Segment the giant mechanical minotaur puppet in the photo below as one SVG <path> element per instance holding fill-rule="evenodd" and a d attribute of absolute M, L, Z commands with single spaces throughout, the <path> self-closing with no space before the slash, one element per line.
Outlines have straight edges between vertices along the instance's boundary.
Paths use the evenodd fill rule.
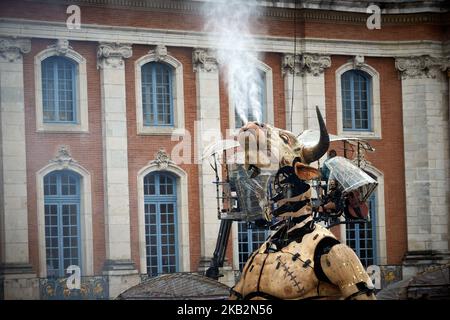
<path fill-rule="evenodd" d="M 274 216 L 280 221 L 264 244 L 250 256 L 244 267 L 239 281 L 231 290 L 231 299 L 346 299 L 375 299 L 372 282 L 354 251 L 346 245 L 339 242 L 329 230 L 314 221 L 313 216 L 314 207 L 311 201 L 311 188 L 308 182 L 319 177 L 320 172 L 309 164 L 319 159 L 327 152 L 330 142 L 328 133 L 321 115 L 317 108 L 320 131 L 319 142 L 313 146 L 306 146 L 291 132 L 255 122 L 248 122 L 239 132 L 238 141 L 245 151 L 246 160 L 242 166 L 249 178 L 255 178 L 267 169 L 277 173 L 271 176 L 269 197 L 272 205 L 266 214 L 271 221 Z M 252 147 L 247 143 L 250 138 L 258 142 Z M 273 150 L 268 155 L 260 150 Z M 252 157 L 257 161 L 248 161 Z M 275 156 L 276 162 L 272 161 Z"/>

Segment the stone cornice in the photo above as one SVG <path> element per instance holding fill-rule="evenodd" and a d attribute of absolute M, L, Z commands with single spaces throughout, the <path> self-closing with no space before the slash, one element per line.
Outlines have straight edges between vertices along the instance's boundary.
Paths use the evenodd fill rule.
<path fill-rule="evenodd" d="M 65 22 L 52 22 L 18 19 L 0 18 L 0 34 L 7 36 L 18 36 L 26 38 L 55 39 L 67 39 L 71 41 L 113 42 L 119 39 L 124 42 L 135 44 L 152 45 L 162 44 L 169 46 L 215 49 L 216 44 L 210 41 L 211 36 L 204 32 L 177 30 L 168 30 L 144 28 L 114 27 L 113 33 L 110 26 L 102 25 L 83 24 L 82 29 L 67 30 Z M 429 40 L 385 41 L 376 41 L 341 39 L 301 38 L 297 40 L 297 52 L 322 53 L 341 55 L 362 55 L 366 57 L 374 56 L 381 57 L 404 57 L 417 55 L 444 56 L 449 55 L 443 50 L 450 51 L 450 42 L 445 42 Z M 291 37 L 255 36 L 254 38 L 256 51 L 264 52 L 293 53 L 293 42 Z"/>
<path fill-rule="evenodd" d="M 31 48 L 31 43 L 30 39 L 2 37 L 0 40 L 0 56 L 10 62 L 14 62 L 21 58 L 22 54 L 30 52 Z"/>
<path fill-rule="evenodd" d="M 294 5 L 294 1 L 260 1 L 261 9 L 258 14 L 263 16 L 281 19 L 285 18 L 290 19 L 308 20 L 335 21 L 365 23 L 368 16 L 366 10 L 370 3 L 369 1 L 327 1 L 319 0 L 297 1 Z M 69 5 L 76 4 L 82 6 L 89 6 L 139 10 L 151 10 L 175 12 L 181 12 L 191 14 L 202 14 L 204 8 L 204 4 L 212 1 L 148 0 L 25 0 L 29 2 L 65 4 Z M 448 12 L 448 7 L 446 7 L 443 0 L 438 1 L 429 1 L 425 4 L 418 1 L 413 1 L 403 4 L 397 1 L 385 2 L 382 3 L 382 23 L 421 23 L 440 22 L 445 23 L 444 13 Z"/>

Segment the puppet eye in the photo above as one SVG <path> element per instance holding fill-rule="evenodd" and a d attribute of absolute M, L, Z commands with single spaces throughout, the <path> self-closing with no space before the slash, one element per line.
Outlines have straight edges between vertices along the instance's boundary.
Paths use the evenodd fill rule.
<path fill-rule="evenodd" d="M 289 137 L 285 134 L 284 133 L 280 133 L 280 138 L 285 142 L 283 143 L 289 144 Z"/>

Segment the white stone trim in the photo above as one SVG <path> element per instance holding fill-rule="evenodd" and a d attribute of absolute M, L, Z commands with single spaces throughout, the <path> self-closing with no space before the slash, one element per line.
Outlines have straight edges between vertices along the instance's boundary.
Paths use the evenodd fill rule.
<path fill-rule="evenodd" d="M 357 137 L 375 139 L 382 139 L 381 125 L 380 82 L 380 77 L 378 71 L 366 63 L 360 64 L 356 69 L 353 61 L 350 61 L 337 69 L 335 73 L 336 85 L 336 102 L 337 124 L 337 134 L 340 135 L 350 137 Z M 342 109 L 341 77 L 343 73 L 350 70 L 362 70 L 371 76 L 372 83 L 371 100 L 372 104 L 371 107 L 372 131 L 353 131 L 343 130 Z"/>
<path fill-rule="evenodd" d="M 233 256 L 233 266 L 232 264 L 233 270 L 239 271 L 239 257 L 238 228 L 238 223 L 240 223 L 236 221 L 232 223 L 231 232 Z"/>
<path fill-rule="evenodd" d="M 135 61 L 135 83 L 136 105 L 137 134 L 148 135 L 170 135 L 177 129 L 184 129 L 184 97 L 183 74 L 183 64 L 174 57 L 167 53 L 166 55 L 159 55 L 156 50 L 151 50 L 147 55 L 143 56 Z M 142 105 L 141 68 L 145 64 L 152 62 L 161 62 L 173 67 L 172 88 L 173 99 L 174 127 L 152 126 L 144 126 Z"/>
<path fill-rule="evenodd" d="M 92 192 L 91 185 L 91 176 L 88 171 L 76 162 L 60 162 L 62 163 L 52 162 L 38 171 L 36 174 L 37 211 L 39 256 L 39 277 L 43 278 L 47 277 L 46 258 L 45 231 L 45 218 L 44 195 L 44 177 L 50 172 L 64 170 L 70 170 L 77 173 L 81 176 L 80 183 L 80 194 L 81 198 L 80 215 L 81 224 L 80 228 L 81 236 L 81 244 L 82 276 L 94 276 L 94 270 L 93 265 L 94 257 L 93 253 L 92 208 L 92 203 L 91 196 Z"/>
<path fill-rule="evenodd" d="M 384 174 L 376 168 L 372 166 L 367 165 L 364 170 L 374 175 L 377 179 L 378 185 L 375 191 L 376 199 L 376 237 L 377 259 L 377 265 L 383 265 L 387 264 L 387 250 L 386 233 L 385 210 L 385 199 L 384 192 L 385 194 L 384 181 Z M 346 225 L 341 223 L 340 228 L 340 232 L 341 234 L 340 239 L 342 243 L 346 243 Z"/>
<path fill-rule="evenodd" d="M 265 73 L 265 84 L 266 88 L 265 97 L 264 113 L 266 114 L 266 123 L 274 125 L 274 120 L 273 87 L 273 77 L 272 68 L 266 64 L 259 60 L 255 60 L 255 64 L 257 68 Z M 232 85 L 228 85 L 229 109 L 229 127 L 231 132 L 236 131 L 235 124 L 235 117 L 234 102 L 231 97 L 232 97 L 231 91 Z M 231 78 L 230 81 L 234 81 Z"/>
<path fill-rule="evenodd" d="M 63 54 L 56 45 L 39 52 L 34 58 L 35 86 L 36 123 L 36 128 L 37 132 L 88 132 L 88 109 L 87 86 L 86 59 L 78 53 L 70 48 L 67 48 Z M 63 56 L 70 59 L 75 62 L 77 66 L 76 71 L 76 76 L 75 80 L 76 84 L 76 111 L 77 123 L 71 124 L 72 123 L 63 124 L 43 123 L 43 116 L 42 93 L 42 83 L 41 64 L 44 59 L 56 55 Z"/>
<path fill-rule="evenodd" d="M 137 172 L 137 190 L 138 212 L 139 245 L 140 267 L 140 273 L 145 274 L 147 273 L 146 255 L 145 226 L 144 192 L 144 177 L 150 173 L 155 172 L 168 172 L 174 174 L 177 178 L 177 193 L 178 243 L 180 256 L 179 257 L 180 272 L 190 272 L 190 249 L 189 226 L 189 209 L 188 186 L 188 176 L 184 170 L 172 163 L 167 163 L 167 167 L 162 167 L 154 162 L 149 164 Z"/>
<path fill-rule="evenodd" d="M 0 18 L 0 34 L 7 36 L 54 39 L 61 38 L 72 40 L 102 42 L 123 42 L 137 44 L 153 45 L 157 43 L 163 43 L 167 46 L 212 48 L 216 48 L 217 43 L 212 43 L 207 33 L 196 31 L 157 29 L 114 26 L 114 32 L 111 32 L 111 26 L 103 25 L 83 24 L 83 28 L 68 30 L 65 22 L 54 22 L 9 18 Z M 320 53 L 326 53 L 332 55 L 357 55 L 383 57 L 401 56 L 405 57 L 413 55 L 425 54 L 438 57 L 443 55 L 443 45 L 442 41 L 424 40 L 390 41 L 373 41 L 341 39 L 303 38 L 297 40 L 297 52 Z M 293 53 L 292 37 L 259 36 L 254 38 L 256 51 L 264 52 Z"/>
<path fill-rule="evenodd" d="M 5 264 L 29 264 L 28 210 L 26 203 L 28 198 L 27 185 L 26 140 L 25 123 L 23 54 L 29 53 L 31 44 L 30 39 L 0 38 L 0 249 L 0 261 Z M 5 283 L 5 296 L 10 289 Z"/>

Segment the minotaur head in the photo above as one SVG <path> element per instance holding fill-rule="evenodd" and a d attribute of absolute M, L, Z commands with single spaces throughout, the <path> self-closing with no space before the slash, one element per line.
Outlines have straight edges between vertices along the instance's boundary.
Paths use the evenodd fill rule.
<path fill-rule="evenodd" d="M 259 169 L 266 168 L 277 169 L 286 166 L 290 166 L 294 165 L 297 174 L 301 179 L 308 180 L 317 175 L 312 173 L 308 164 L 321 158 L 327 152 L 329 145 L 329 136 L 321 114 L 318 108 L 316 108 L 320 130 L 320 137 L 318 143 L 313 146 L 306 146 L 292 133 L 286 130 L 276 128 L 266 124 L 255 122 L 249 122 L 240 129 L 238 137 L 239 142 L 245 151 L 246 158 L 245 163 Z M 300 171 L 303 172 L 300 177 Z"/>

